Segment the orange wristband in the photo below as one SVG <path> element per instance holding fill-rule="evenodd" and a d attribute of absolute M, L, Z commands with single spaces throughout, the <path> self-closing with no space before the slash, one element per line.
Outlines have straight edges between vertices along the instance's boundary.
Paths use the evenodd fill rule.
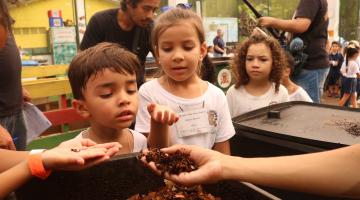
<path fill-rule="evenodd" d="M 28 165 L 32 175 L 41 179 L 44 180 L 51 174 L 51 170 L 46 170 L 43 165 L 41 154 L 31 154 L 33 155 L 29 155 L 28 161 Z"/>

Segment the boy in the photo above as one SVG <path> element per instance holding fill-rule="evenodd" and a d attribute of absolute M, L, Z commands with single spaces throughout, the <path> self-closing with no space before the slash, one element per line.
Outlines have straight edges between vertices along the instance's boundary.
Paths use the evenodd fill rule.
<path fill-rule="evenodd" d="M 284 85 L 288 91 L 290 101 L 300 101 L 313 102 L 312 100 L 305 90 L 300 86 L 291 81 L 290 77 L 293 70 L 294 64 L 294 59 L 290 53 L 286 52 L 285 51 L 286 59 L 286 65 L 284 68 L 284 70 L 282 80 L 282 85 Z"/>
<path fill-rule="evenodd" d="M 136 75 L 140 67 L 140 63 L 135 55 L 114 43 L 106 43 L 104 42 L 78 53 L 72 61 L 69 68 L 68 75 L 74 97 L 73 105 L 76 110 L 81 116 L 90 121 L 90 128 L 80 133 L 76 138 L 89 138 L 97 143 L 118 142 L 123 145 L 119 153 L 124 154 L 126 153 L 137 152 L 147 147 L 147 140 L 142 134 L 129 129 L 128 128 L 135 118 L 138 108 L 138 95 L 136 79 Z M 160 132 L 168 131 L 168 125 L 171 125 L 179 119 L 177 115 L 166 107 L 154 104 L 150 104 L 147 109 L 151 116 L 151 131 Z"/>
<path fill-rule="evenodd" d="M 340 52 L 341 47 L 339 42 L 335 41 L 334 40 L 331 44 L 330 53 L 329 55 L 330 69 L 328 76 L 328 97 L 339 97 L 339 86 L 338 81 L 340 77 L 341 73 L 340 74 L 340 69 L 344 59 L 341 53 Z"/>

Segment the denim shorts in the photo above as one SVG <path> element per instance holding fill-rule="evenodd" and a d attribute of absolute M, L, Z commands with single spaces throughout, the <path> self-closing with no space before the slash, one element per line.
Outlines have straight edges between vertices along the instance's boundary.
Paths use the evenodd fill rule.
<path fill-rule="evenodd" d="M 306 69 L 302 69 L 299 75 L 294 78 L 294 81 L 304 89 L 309 95 L 315 104 L 316 103 L 320 103 L 321 96 L 323 92 L 324 84 L 326 78 L 329 72 L 329 68 L 323 68 L 319 69 L 310 70 Z"/>
<path fill-rule="evenodd" d="M 12 137 L 17 150 L 19 151 L 27 149 L 26 148 L 26 127 L 23 115 L 22 110 L 19 111 L 11 115 L 3 117 L 0 117 L 0 124 L 10 133 Z"/>

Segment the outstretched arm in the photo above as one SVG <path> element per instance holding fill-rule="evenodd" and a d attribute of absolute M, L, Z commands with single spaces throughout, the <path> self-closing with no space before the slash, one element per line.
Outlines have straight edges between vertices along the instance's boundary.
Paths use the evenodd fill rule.
<path fill-rule="evenodd" d="M 293 33 L 302 33 L 308 30 L 311 24 L 311 20 L 307 18 L 299 18 L 288 20 L 280 19 L 272 17 L 260 17 L 258 23 L 261 26 L 268 27 L 272 27 L 276 29 L 285 31 Z"/>
<path fill-rule="evenodd" d="M 330 151 L 302 155 L 266 158 L 250 158 L 232 157 L 210 150 L 204 149 L 199 147 L 183 145 L 177 145 L 169 148 L 163 149 L 166 153 L 172 153 L 179 149 L 190 152 L 190 156 L 199 166 L 198 170 L 188 173 L 183 173 L 179 175 L 166 175 L 166 177 L 180 184 L 189 185 L 214 182 L 225 179 L 231 179 L 248 182 L 256 184 L 303 192 L 334 196 L 339 196 L 356 198 L 360 198 L 360 144 L 351 146 Z M 150 167 L 156 170 L 155 164 L 149 163 Z"/>
<path fill-rule="evenodd" d="M 355 197 L 360 198 L 360 145 L 353 146 L 331 151 L 303 155 L 268 158 L 236 158 L 236 162 L 240 169 L 236 173 L 236 178 L 245 181 L 268 186 L 318 194 L 349 197 Z M 230 163 L 226 163 L 225 178 L 229 178 L 233 176 L 234 166 Z"/>
<path fill-rule="evenodd" d="M 78 143 L 71 141 L 63 143 L 59 147 L 43 152 L 40 156 L 42 164 L 45 170 L 78 170 L 95 165 L 108 159 L 117 152 L 121 146 L 117 143 L 109 143 L 96 145 L 91 140 L 84 140 Z M 23 184 L 32 177 L 29 165 L 29 161 L 30 157 L 28 152 L 19 152 L 0 149 L 0 155 L 1 159 L 0 166 L 0 199 L 4 198 L 8 194 Z M 68 147 L 68 145 L 72 146 L 73 148 Z"/>

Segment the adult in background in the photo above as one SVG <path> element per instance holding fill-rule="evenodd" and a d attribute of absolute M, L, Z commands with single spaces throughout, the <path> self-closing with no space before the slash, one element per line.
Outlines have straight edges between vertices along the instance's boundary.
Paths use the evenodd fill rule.
<path fill-rule="evenodd" d="M 26 144 L 26 128 L 22 112 L 22 105 L 24 101 L 29 101 L 30 97 L 26 91 L 22 89 L 21 78 L 21 61 L 18 49 L 13 35 L 11 26 L 13 21 L 9 14 L 6 2 L 5 0 L 0 0 L 0 123 L 11 135 L 14 141 L 17 150 L 25 150 Z M 4 138 L 0 136 L 0 140 Z"/>
<path fill-rule="evenodd" d="M 144 82 L 145 70 L 144 64 L 146 60 L 147 55 L 151 49 L 150 38 L 151 26 L 155 13 L 159 6 L 161 0 L 121 0 L 120 4 L 120 8 L 110 9 L 98 12 L 92 16 L 88 24 L 82 41 L 79 49 L 84 50 L 101 42 L 109 42 L 118 43 L 132 52 L 137 55 L 143 67 L 139 71 L 137 78 L 138 84 L 138 88 Z"/>
<path fill-rule="evenodd" d="M 340 69 L 342 65 L 344 59 L 341 53 L 341 47 L 339 42 L 335 41 L 334 40 L 331 44 L 329 56 L 330 66 L 330 70 L 328 76 L 328 97 L 334 97 L 338 98 L 339 96 L 339 80 L 341 73 L 340 74 Z"/>
<path fill-rule="evenodd" d="M 224 55 L 226 53 L 225 48 L 225 43 L 223 39 L 223 35 L 224 35 L 223 31 L 221 29 L 217 29 L 217 36 L 213 39 L 214 51 L 214 57 L 220 57 Z"/>
<path fill-rule="evenodd" d="M 327 0 L 300 0 L 300 1 L 294 15 L 293 19 L 287 20 L 279 19 L 271 17 L 261 17 L 259 20 L 259 26 L 271 27 L 293 33 L 294 37 L 300 37 L 306 45 L 304 52 L 309 56 L 301 72 L 294 80 L 298 84 L 305 89 L 312 99 L 315 102 L 319 103 L 323 89 L 325 80 L 329 70 L 329 65 L 328 54 L 326 50 L 326 45 L 328 36 L 327 33 L 327 29 L 329 20 L 327 12 L 328 8 Z"/>

